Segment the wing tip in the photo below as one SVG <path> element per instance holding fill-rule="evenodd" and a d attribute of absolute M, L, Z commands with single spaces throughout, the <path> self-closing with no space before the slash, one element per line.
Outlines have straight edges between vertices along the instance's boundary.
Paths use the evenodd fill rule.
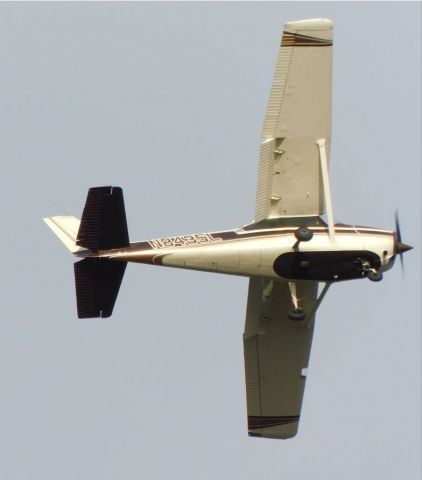
<path fill-rule="evenodd" d="M 333 26 L 333 22 L 327 18 L 315 18 L 313 19 L 306 19 L 295 21 L 287 22 L 285 25 L 285 30 L 293 32 L 306 31 L 321 31 L 332 30 Z"/>
<path fill-rule="evenodd" d="M 321 46 L 328 46 L 332 45 L 333 31 L 333 24 L 330 19 L 322 18 L 311 19 L 295 21 L 286 23 L 284 27 L 283 42 L 292 46 L 317 46 L 318 44 Z"/>
<path fill-rule="evenodd" d="M 287 440 L 293 438 L 297 435 L 297 431 L 291 433 L 285 434 L 269 434 L 256 432 L 252 431 L 248 431 L 248 437 L 259 438 L 275 439 L 282 440 Z"/>

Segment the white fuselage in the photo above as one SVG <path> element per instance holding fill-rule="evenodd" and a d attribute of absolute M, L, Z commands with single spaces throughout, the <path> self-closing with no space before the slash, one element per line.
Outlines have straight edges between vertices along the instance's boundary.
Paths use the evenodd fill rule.
<path fill-rule="evenodd" d="M 310 228 L 314 235 L 310 241 L 301 243 L 295 248 L 296 239 L 292 227 L 255 230 L 240 229 L 229 232 L 221 232 L 173 237 L 132 244 L 128 249 L 104 252 L 100 255 L 115 260 L 154 264 L 172 267 L 245 276 L 256 276 L 270 278 L 281 278 L 274 270 L 274 263 L 281 255 L 291 252 L 301 253 L 322 252 L 338 252 L 370 252 L 380 259 L 379 270 L 385 270 L 391 267 L 394 256 L 394 233 L 389 231 L 359 227 L 336 227 L 334 240 L 330 240 L 326 227 L 315 226 Z"/>

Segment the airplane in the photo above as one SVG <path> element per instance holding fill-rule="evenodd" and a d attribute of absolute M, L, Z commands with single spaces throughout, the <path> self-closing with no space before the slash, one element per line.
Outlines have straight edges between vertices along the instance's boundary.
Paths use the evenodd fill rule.
<path fill-rule="evenodd" d="M 74 265 L 78 318 L 109 317 L 112 313 L 127 263 L 131 262 L 236 275 L 250 277 L 245 326 L 243 337 L 244 348 L 248 434 L 253 437 L 288 439 L 297 434 L 303 398 L 316 312 L 331 285 L 345 280 L 366 279 L 375 282 L 382 280 L 384 272 L 392 267 L 396 258 L 412 248 L 402 242 L 397 213 L 395 231 L 335 223 L 333 213 L 328 172 L 331 134 L 332 22 L 327 19 L 311 19 L 285 23 L 262 134 L 255 215 L 252 223 L 230 230 L 170 237 L 131 243 L 129 239 L 122 188 L 112 186 L 97 187 L 89 189 L 81 220 L 71 216 L 56 216 L 43 219 L 49 227 L 79 260 Z"/>

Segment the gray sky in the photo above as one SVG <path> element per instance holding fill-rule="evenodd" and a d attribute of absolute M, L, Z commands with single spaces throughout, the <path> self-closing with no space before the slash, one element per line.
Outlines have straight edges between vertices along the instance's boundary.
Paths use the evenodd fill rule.
<path fill-rule="evenodd" d="M 7 480 L 223 479 L 351 479 L 416 480 L 420 478 L 421 422 L 420 237 L 421 3 L 314 3 L 0 4 L 0 137 L 2 209 L 2 304 L 0 348 L 0 478 Z M 299 435 L 290 442 L 247 437 L 242 340 L 247 284 L 244 278 L 135 265 L 129 265 L 112 319 L 80 321 L 76 318 L 72 257 L 41 221 L 45 215 L 81 213 L 88 187 L 111 184 L 124 187 L 131 240 L 229 228 L 250 222 L 254 209 L 259 139 L 283 24 L 288 21 L 322 16 L 333 19 L 335 25 L 332 164 L 331 173 L 335 216 L 341 221 L 393 229 L 394 210 L 399 207 L 404 241 L 417 247 L 406 256 L 406 280 L 397 265 L 379 285 L 364 281 L 342 283 L 331 289 L 318 314 Z"/>

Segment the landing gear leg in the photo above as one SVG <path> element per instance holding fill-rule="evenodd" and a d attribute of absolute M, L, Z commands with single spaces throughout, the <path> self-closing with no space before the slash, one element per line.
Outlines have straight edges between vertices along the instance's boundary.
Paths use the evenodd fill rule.
<path fill-rule="evenodd" d="M 295 321 L 303 321 L 306 317 L 311 318 L 315 313 L 325 296 L 331 284 L 330 282 L 327 282 L 322 290 L 313 306 L 307 316 L 299 306 L 299 300 L 296 294 L 296 284 L 293 282 L 289 282 L 289 285 L 293 306 L 294 307 L 287 312 L 287 316 L 290 320 Z"/>
<path fill-rule="evenodd" d="M 288 282 L 293 306 L 287 313 L 287 316 L 290 320 L 295 321 L 301 321 L 305 319 L 306 315 L 303 310 L 299 307 L 299 299 L 297 298 L 296 287 L 296 283 L 294 282 Z"/>

